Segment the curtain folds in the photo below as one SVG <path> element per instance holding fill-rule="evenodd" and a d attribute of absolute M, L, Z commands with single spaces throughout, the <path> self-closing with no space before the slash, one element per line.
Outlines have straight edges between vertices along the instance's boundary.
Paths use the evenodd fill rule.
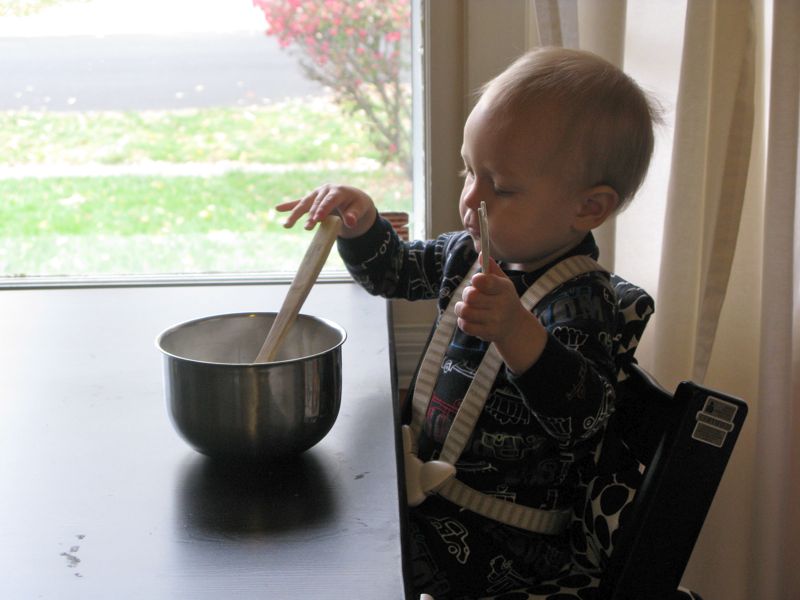
<path fill-rule="evenodd" d="M 627 0 L 609 0 L 603 3 L 593 2 L 582 2 L 578 4 L 577 17 L 578 44 L 580 48 L 591 51 L 619 67 L 624 69 Z M 609 220 L 594 233 L 600 250 L 601 263 L 606 268 L 614 272 L 616 260 L 616 220 Z"/>
<path fill-rule="evenodd" d="M 714 2 L 688 2 L 673 151 L 657 300 L 659 311 L 655 360 L 659 378 L 670 387 L 688 376 L 700 383 L 704 382 L 731 270 L 748 176 L 754 122 L 755 78 L 754 12 L 751 2 L 718 0 Z"/>
<path fill-rule="evenodd" d="M 795 205 L 798 191 L 798 116 L 800 112 L 800 6 L 795 0 L 776 0 L 774 7 L 766 178 L 764 201 L 764 243 L 761 291 L 762 295 L 759 393 L 755 409 L 758 421 L 755 488 L 759 490 L 758 510 L 753 517 L 756 524 L 753 548 L 759 559 L 751 583 L 751 597 L 776 598 L 796 597 L 800 582 L 796 567 L 800 543 L 800 515 L 798 497 L 800 490 L 800 445 L 797 438 L 800 431 L 800 391 L 798 387 L 798 345 L 800 330 L 798 319 L 798 248 L 799 238 Z"/>
<path fill-rule="evenodd" d="M 683 584 L 698 590 L 708 600 L 794 600 L 800 589 L 800 571 L 796 566 L 800 550 L 800 301 L 800 228 L 796 212 L 800 126 L 800 3 L 795 0 L 687 0 L 670 166 L 660 261 L 657 257 L 656 314 L 645 340 L 651 351 L 639 357 L 666 387 L 673 388 L 683 379 L 692 379 L 747 400 L 750 414 L 689 564 Z M 563 32 L 578 30 L 578 46 L 598 53 L 617 65 L 627 65 L 631 50 L 625 48 L 626 32 L 637 26 L 630 13 L 643 8 L 620 0 L 578 0 L 576 12 L 570 0 L 527 0 L 535 9 L 540 41 L 568 45 Z M 599 234 L 605 266 L 614 267 L 613 247 L 636 227 L 652 227 L 653 222 L 626 215 Z M 625 276 L 637 282 L 640 274 L 625 272 Z"/>

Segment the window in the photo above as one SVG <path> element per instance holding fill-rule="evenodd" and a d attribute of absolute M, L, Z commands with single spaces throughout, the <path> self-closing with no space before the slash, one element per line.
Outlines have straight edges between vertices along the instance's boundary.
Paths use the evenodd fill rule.
<path fill-rule="evenodd" d="M 368 189 L 381 210 L 412 213 L 410 2 L 387 0 L 208 0 L 199 3 L 191 0 L 8 0 L 0 6 L 0 241 L 0 277 L 7 282 L 46 278 L 235 274 L 294 271 L 311 237 L 299 228 L 284 230 L 274 204 L 298 197 L 327 181 L 342 181 Z M 334 252 L 327 268 L 342 268 Z"/>

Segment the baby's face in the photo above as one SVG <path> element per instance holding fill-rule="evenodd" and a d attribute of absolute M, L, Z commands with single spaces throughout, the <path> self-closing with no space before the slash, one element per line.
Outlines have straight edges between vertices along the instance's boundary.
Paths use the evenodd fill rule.
<path fill-rule="evenodd" d="M 495 260 L 504 262 L 511 268 L 529 271 L 542 266 L 577 245 L 587 232 L 575 228 L 576 214 L 580 204 L 580 192 L 561 175 L 565 170 L 549 173 L 537 168 L 553 151 L 555 127 L 544 118 L 510 118 L 496 114 L 481 101 L 471 113 L 465 126 L 462 153 L 465 169 L 459 208 L 463 225 L 479 248 L 480 238 L 478 211 L 481 201 L 486 201 L 492 254 Z"/>

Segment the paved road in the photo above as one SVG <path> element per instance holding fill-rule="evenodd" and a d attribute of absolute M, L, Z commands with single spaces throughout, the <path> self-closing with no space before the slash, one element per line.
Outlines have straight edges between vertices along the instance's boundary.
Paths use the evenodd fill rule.
<path fill-rule="evenodd" d="M 192 33 L 169 35 L 132 34 L 101 37 L 84 36 L 0 38 L 0 110 L 32 109 L 67 110 L 123 110 L 259 104 L 266 99 L 279 100 L 286 97 L 322 93 L 322 87 L 304 78 L 293 57 L 279 48 L 275 40 L 255 31 L 234 33 Z"/>

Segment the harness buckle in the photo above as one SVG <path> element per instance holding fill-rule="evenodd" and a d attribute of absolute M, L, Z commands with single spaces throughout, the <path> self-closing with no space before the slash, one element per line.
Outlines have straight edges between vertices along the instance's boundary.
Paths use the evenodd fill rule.
<path fill-rule="evenodd" d="M 454 465 L 438 460 L 424 462 L 416 455 L 413 432 L 408 425 L 403 425 L 402 429 L 404 456 L 404 465 L 407 502 L 409 506 L 416 506 L 422 503 L 428 496 L 437 492 L 446 482 L 455 477 L 456 469 Z"/>

